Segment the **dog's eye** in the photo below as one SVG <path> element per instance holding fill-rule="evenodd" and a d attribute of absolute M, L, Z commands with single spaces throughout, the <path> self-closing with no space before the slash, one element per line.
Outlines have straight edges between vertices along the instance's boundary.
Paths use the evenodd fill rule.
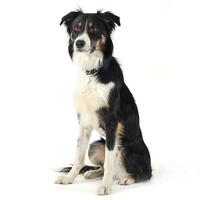
<path fill-rule="evenodd" d="M 74 27 L 74 30 L 76 33 L 80 32 L 80 28 L 81 30 L 80 25 L 79 27 L 78 25 Z"/>
<path fill-rule="evenodd" d="M 97 27 L 94 26 L 90 28 L 89 31 L 91 33 L 96 33 L 98 31 Z"/>

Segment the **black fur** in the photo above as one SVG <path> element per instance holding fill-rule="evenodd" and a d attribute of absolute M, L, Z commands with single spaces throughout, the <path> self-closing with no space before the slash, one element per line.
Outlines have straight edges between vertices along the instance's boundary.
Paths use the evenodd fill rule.
<path fill-rule="evenodd" d="M 151 178 L 151 173 L 152 171 L 151 166 L 150 155 L 148 149 L 144 143 L 139 123 L 139 116 L 137 107 L 133 97 L 131 93 L 128 88 L 124 82 L 122 72 L 118 63 L 115 58 L 111 57 L 109 62 L 107 60 L 105 67 L 104 65 L 96 76 L 100 82 L 107 83 L 111 81 L 115 83 L 115 88 L 111 92 L 109 99 L 109 107 L 99 110 L 101 116 L 106 122 L 103 123 L 109 122 L 109 128 L 105 128 L 107 134 L 106 137 L 106 143 L 110 146 L 109 149 L 113 149 L 113 142 L 109 141 L 114 139 L 113 132 L 108 130 L 110 128 L 113 130 L 112 124 L 113 126 L 114 124 L 116 129 L 116 122 L 122 122 L 124 125 L 124 131 L 123 136 L 120 137 L 120 144 L 123 146 L 124 164 L 128 173 L 133 174 L 137 182 L 138 181 L 147 180 Z"/>
<path fill-rule="evenodd" d="M 105 45 L 104 43 L 102 47 L 101 46 L 104 57 L 101 67 L 94 75 L 100 83 L 105 83 L 114 82 L 115 86 L 112 90 L 109 96 L 109 106 L 98 110 L 100 126 L 102 128 L 106 131 L 106 144 L 109 150 L 113 150 L 116 140 L 116 134 L 115 134 L 118 122 L 121 122 L 124 126 L 123 134 L 120 138 L 120 143 L 123 149 L 123 162 L 126 169 L 128 173 L 132 174 L 137 181 L 150 179 L 152 174 L 150 155 L 148 149 L 145 144 L 142 135 L 139 122 L 139 116 L 137 107 L 134 99 L 131 93 L 125 83 L 122 71 L 116 59 L 112 55 L 113 49 L 113 45 L 110 34 L 114 29 L 116 24 L 120 26 L 120 18 L 117 16 L 109 12 L 102 13 L 100 11 L 95 14 L 84 14 L 80 11 L 76 12 L 73 12 L 67 15 L 62 18 L 61 24 L 64 22 L 67 27 L 68 33 L 73 34 L 69 41 L 69 47 L 68 47 L 71 58 L 73 54 L 73 45 L 74 39 L 76 35 L 73 31 L 73 26 L 75 26 L 76 20 L 81 20 L 84 22 L 87 20 L 91 20 L 98 25 L 101 29 L 99 35 L 104 35 L 106 39 Z M 96 38 L 94 36 L 90 36 L 91 40 Z M 96 37 L 98 40 L 98 34 Z"/>
<path fill-rule="evenodd" d="M 82 168 L 81 169 L 79 172 L 79 174 L 83 174 L 87 171 L 92 170 L 96 170 L 100 168 L 101 167 L 91 166 L 86 165 Z M 69 167 L 65 167 L 61 169 L 60 168 L 57 172 L 69 173 L 72 167 L 73 166 Z"/>
<path fill-rule="evenodd" d="M 109 111 L 111 110 L 110 109 L 104 108 L 100 109 L 97 112 L 99 116 L 99 123 L 101 128 L 107 133 L 109 133 L 110 134 L 106 134 L 106 145 L 109 150 L 113 150 L 115 145 L 116 136 L 115 131 L 116 133 L 117 121 L 113 113 Z"/>

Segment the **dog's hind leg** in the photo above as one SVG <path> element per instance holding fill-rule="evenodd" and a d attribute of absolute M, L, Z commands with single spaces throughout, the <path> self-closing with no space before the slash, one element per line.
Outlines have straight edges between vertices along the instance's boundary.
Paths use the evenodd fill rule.
<path fill-rule="evenodd" d="M 105 142 L 102 138 L 101 140 L 95 142 L 91 144 L 89 149 L 88 154 L 90 161 L 100 168 L 94 170 L 90 170 L 84 173 L 84 178 L 89 179 L 98 177 L 103 175 L 104 170 L 103 169 L 104 162 L 105 156 Z"/>

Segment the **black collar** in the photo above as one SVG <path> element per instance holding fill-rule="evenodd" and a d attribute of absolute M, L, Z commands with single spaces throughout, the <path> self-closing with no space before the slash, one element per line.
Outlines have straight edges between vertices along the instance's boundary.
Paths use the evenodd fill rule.
<path fill-rule="evenodd" d="M 87 70 L 85 71 L 86 75 L 93 75 L 97 73 L 98 73 L 99 70 L 95 69 L 91 69 L 93 70 Z"/>
<path fill-rule="evenodd" d="M 100 69 L 103 64 L 102 62 L 101 64 L 99 60 L 99 65 L 97 69 L 87 70 L 85 70 L 86 75 L 93 75 L 97 74 L 100 70 Z"/>

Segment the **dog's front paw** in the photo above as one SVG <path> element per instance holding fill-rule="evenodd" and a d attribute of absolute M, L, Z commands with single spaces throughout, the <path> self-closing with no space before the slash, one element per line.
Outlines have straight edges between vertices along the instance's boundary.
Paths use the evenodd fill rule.
<path fill-rule="evenodd" d="M 97 194 L 98 195 L 107 195 L 111 193 L 111 188 L 106 186 L 103 186 L 103 185 L 98 189 Z"/>
<path fill-rule="evenodd" d="M 74 179 L 75 178 L 73 178 L 69 176 L 60 176 L 56 179 L 55 184 L 72 184 L 72 183 Z"/>

